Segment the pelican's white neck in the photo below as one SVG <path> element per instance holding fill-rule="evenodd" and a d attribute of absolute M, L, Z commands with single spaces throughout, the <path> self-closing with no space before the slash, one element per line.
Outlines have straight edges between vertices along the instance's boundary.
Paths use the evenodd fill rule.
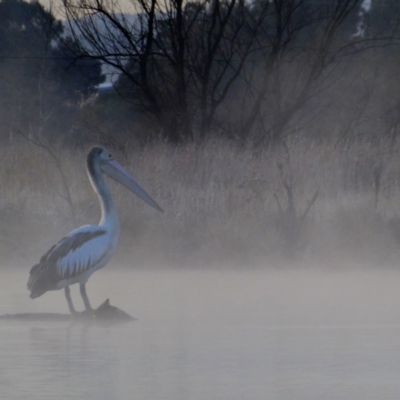
<path fill-rule="evenodd" d="M 91 157 L 88 157 L 87 164 L 87 171 L 91 182 L 94 189 L 98 196 L 100 202 L 101 208 L 101 217 L 99 225 L 107 225 L 111 228 L 118 230 L 119 228 L 119 222 L 117 213 L 112 199 L 111 192 L 107 184 L 103 173 L 97 160 Z"/>

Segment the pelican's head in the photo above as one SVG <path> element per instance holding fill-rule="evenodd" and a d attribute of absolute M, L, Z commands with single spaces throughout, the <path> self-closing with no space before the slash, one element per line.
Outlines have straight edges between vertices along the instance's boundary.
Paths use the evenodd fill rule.
<path fill-rule="evenodd" d="M 107 149 L 103 147 L 93 147 L 89 152 L 87 158 L 87 162 L 89 173 L 91 176 L 95 165 L 97 164 L 104 173 L 127 188 L 129 190 L 151 206 L 160 211 L 164 211 L 159 206 L 141 186 L 132 175 L 121 166 L 113 157 L 111 152 Z"/>

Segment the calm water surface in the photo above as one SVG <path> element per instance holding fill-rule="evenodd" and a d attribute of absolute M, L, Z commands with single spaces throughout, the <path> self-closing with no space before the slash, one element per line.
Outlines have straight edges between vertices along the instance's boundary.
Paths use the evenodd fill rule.
<path fill-rule="evenodd" d="M 262 271 L 156 270 L 152 271 L 118 270 L 111 265 L 93 276 L 87 286 L 92 305 L 96 307 L 109 296 L 112 303 L 137 318 L 134 322 L 113 326 L 47 321 L 0 321 L 0 388 L 2 399 L 57 399 L 224 400 L 264 400 L 268 399 L 319 400 L 339 400 L 400 399 L 400 271 L 319 272 L 315 271 Z M 48 293 L 32 302 L 25 288 L 28 273 L 5 271 L 0 282 L 0 314 L 55 312 L 67 313 L 67 305 L 62 291 Z M 71 287 L 77 309 L 83 307 L 77 287 Z"/>

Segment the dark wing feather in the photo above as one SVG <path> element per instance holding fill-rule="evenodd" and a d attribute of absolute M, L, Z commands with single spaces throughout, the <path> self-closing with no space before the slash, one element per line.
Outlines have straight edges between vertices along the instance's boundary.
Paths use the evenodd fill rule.
<path fill-rule="evenodd" d="M 57 284 L 61 278 L 59 275 L 56 264 L 70 253 L 74 251 L 89 241 L 106 233 L 106 230 L 97 229 L 93 231 L 86 231 L 74 232 L 60 240 L 58 243 L 53 246 L 41 257 L 40 262 L 32 267 L 30 271 L 30 275 L 27 286 L 31 293 L 30 297 L 33 298 L 39 297 L 47 291 L 57 289 Z M 61 279 L 67 279 L 71 277 L 73 273 L 69 274 L 67 273 Z"/>
<path fill-rule="evenodd" d="M 106 231 L 98 229 L 94 231 L 88 231 L 78 232 L 67 236 L 62 239 L 47 252 L 41 257 L 40 263 L 55 264 L 59 260 L 65 257 L 69 253 L 74 251 L 83 245 L 87 242 L 93 239 L 106 233 Z"/>

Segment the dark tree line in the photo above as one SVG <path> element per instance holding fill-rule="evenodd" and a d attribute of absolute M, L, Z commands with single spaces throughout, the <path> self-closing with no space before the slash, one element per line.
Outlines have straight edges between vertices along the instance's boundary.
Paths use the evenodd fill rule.
<path fill-rule="evenodd" d="M 399 123 L 400 88 L 397 83 L 399 5 L 391 1 L 382 0 L 367 7 L 363 0 L 258 0 L 251 2 L 240 0 L 211 0 L 185 1 L 133 0 L 129 3 L 103 0 L 63 0 L 65 23 L 58 21 L 52 13 L 36 2 L 28 3 L 21 0 L 2 0 L 0 5 L 0 100 L 4 138 L 21 131 L 25 136 L 77 140 L 77 136 L 97 132 L 106 141 L 140 140 L 145 141 L 160 137 L 174 143 L 205 138 L 209 135 L 223 135 L 243 142 L 250 140 L 257 145 L 273 145 L 292 135 L 306 132 L 317 137 L 334 136 L 337 141 L 347 140 L 352 135 L 380 133 L 396 136 Z M 97 85 L 103 81 L 102 71 L 114 82 L 114 91 L 97 95 Z"/>
<path fill-rule="evenodd" d="M 376 9 L 366 10 L 362 0 L 319 0 L 260 0 L 249 3 L 241 0 L 220 0 L 188 2 L 180 1 L 139 0 L 131 3 L 131 14 L 122 12 L 117 2 L 98 1 L 64 0 L 64 8 L 72 35 L 81 45 L 80 52 L 113 68 L 116 89 L 121 97 L 130 102 L 132 112 L 139 112 L 136 117 L 147 117 L 153 130 L 172 142 L 204 137 L 215 132 L 242 140 L 252 139 L 261 144 L 278 142 L 294 132 L 311 127 L 327 109 L 342 102 L 339 88 L 347 89 L 349 79 L 353 80 L 356 88 L 362 84 L 357 68 L 365 69 L 363 64 L 378 56 L 378 49 L 395 44 L 398 22 L 395 12 L 399 7 L 392 2 L 380 2 Z M 358 105 L 363 103 L 362 94 L 354 99 L 355 114 L 361 114 Z M 390 17 L 390 24 L 381 23 Z"/>
<path fill-rule="evenodd" d="M 69 137 L 79 118 L 80 107 L 83 101 L 95 93 L 97 85 L 103 80 L 100 63 L 93 59 L 76 59 L 76 49 L 80 48 L 74 40 L 63 35 L 64 25 L 59 21 L 37 1 L 29 3 L 21 0 L 1 0 L 0 5 L 0 114 L 2 122 L 1 131 L 3 140 L 20 135 L 38 143 L 44 143 L 61 139 L 74 139 Z"/>

